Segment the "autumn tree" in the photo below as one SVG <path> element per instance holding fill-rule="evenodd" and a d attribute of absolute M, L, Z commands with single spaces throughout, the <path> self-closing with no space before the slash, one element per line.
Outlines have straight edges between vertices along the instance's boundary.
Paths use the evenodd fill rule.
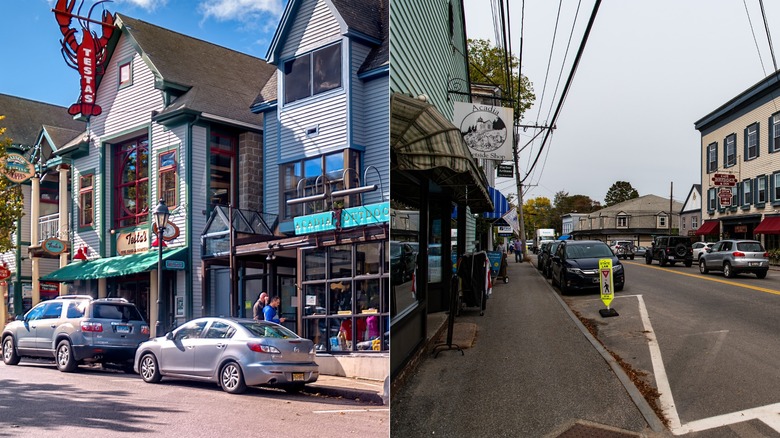
<path fill-rule="evenodd" d="M 532 104 L 536 97 L 533 92 L 533 85 L 525 75 L 521 79 L 517 73 L 519 64 L 518 58 L 512 54 L 509 58 L 509 64 L 511 73 L 507 76 L 505 55 L 506 51 L 502 48 L 492 46 L 490 40 L 478 39 L 468 39 L 469 76 L 472 83 L 499 86 L 503 92 L 503 97 L 514 99 L 513 109 L 514 107 L 515 120 L 521 120 L 523 114 Z M 507 100 L 502 106 L 510 106 Z M 518 89 L 520 90 L 518 99 Z"/>
<path fill-rule="evenodd" d="M 0 253 L 8 251 L 16 247 L 13 239 L 16 229 L 17 221 L 21 216 L 23 212 L 23 198 L 21 188 L 18 184 L 13 183 L 9 180 L 0 171 L 0 199 L 4 200 L 0 204 Z M 6 128 L 0 125 L 0 162 L 4 165 L 7 154 L 7 148 L 12 144 L 12 140 L 4 136 Z M 6 116 L 0 115 L 0 124 Z"/>
<path fill-rule="evenodd" d="M 617 181 L 611 186 L 606 195 L 605 199 L 605 203 L 607 207 L 626 201 L 630 199 L 634 199 L 639 197 L 638 191 L 632 187 L 632 186 L 629 182 L 621 181 Z"/>
<path fill-rule="evenodd" d="M 553 208 L 549 198 L 543 197 L 539 197 L 525 201 L 523 207 L 523 216 L 526 235 L 533 235 L 536 229 L 547 228 L 553 228 L 554 220 Z"/>
<path fill-rule="evenodd" d="M 562 230 L 562 216 L 571 213 L 590 213 L 601 209 L 602 207 L 600 203 L 585 195 L 569 195 L 568 192 L 560 191 L 555 194 L 553 202 L 553 214 L 555 218 L 554 227 L 558 231 Z"/>

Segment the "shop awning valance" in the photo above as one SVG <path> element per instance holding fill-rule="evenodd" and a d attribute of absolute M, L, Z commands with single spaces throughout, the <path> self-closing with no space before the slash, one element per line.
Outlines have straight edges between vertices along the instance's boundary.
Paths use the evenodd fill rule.
<path fill-rule="evenodd" d="M 123 256 L 84 261 L 76 261 L 47 275 L 40 278 L 41 281 L 47 281 L 66 282 L 78 280 L 88 280 L 115 277 L 149 271 L 157 268 L 158 256 L 158 251 L 154 249 L 147 252 Z M 163 260 L 183 260 L 186 256 L 186 248 L 163 249 Z"/>
<path fill-rule="evenodd" d="M 697 229 L 696 234 L 698 236 L 704 235 L 717 234 L 719 230 L 719 220 L 713 220 L 711 221 L 706 221 Z"/>
<path fill-rule="evenodd" d="M 494 206 L 493 210 L 489 212 L 483 213 L 485 218 L 492 219 L 501 219 L 505 215 L 509 208 L 508 202 L 506 198 L 499 190 L 494 188 L 495 187 L 488 186 L 488 191 L 492 202 Z"/>
<path fill-rule="evenodd" d="M 775 216 L 771 217 L 766 217 L 754 230 L 754 234 L 780 234 L 780 216 Z"/>
<path fill-rule="evenodd" d="M 412 172 L 423 172 L 430 180 L 439 186 L 450 190 L 456 201 L 467 204 L 474 213 L 489 212 L 494 209 L 488 190 L 487 179 L 474 160 L 463 139 L 459 129 L 455 126 L 431 104 L 394 92 L 391 98 L 391 171 Z M 419 191 L 419 187 L 410 186 L 406 189 L 396 186 L 393 190 Z"/>

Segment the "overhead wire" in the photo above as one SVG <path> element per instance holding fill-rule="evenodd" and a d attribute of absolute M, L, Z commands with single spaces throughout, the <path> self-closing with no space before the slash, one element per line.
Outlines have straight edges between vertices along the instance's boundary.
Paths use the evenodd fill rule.
<path fill-rule="evenodd" d="M 747 0 L 743 0 L 743 2 L 748 20 L 755 45 L 761 65 L 764 76 L 766 76 L 766 71 L 757 40 L 757 39 L 752 22 L 746 1 Z"/>
<path fill-rule="evenodd" d="M 602 0 L 596 0 L 592 11 L 576 56 L 558 104 L 549 126 L 555 126 L 558 117 L 569 90 L 586 45 Z M 525 176 L 521 181 L 522 184 L 528 177 L 537 163 L 548 139 L 551 131 L 549 128 L 546 132 L 540 148 L 533 163 Z"/>

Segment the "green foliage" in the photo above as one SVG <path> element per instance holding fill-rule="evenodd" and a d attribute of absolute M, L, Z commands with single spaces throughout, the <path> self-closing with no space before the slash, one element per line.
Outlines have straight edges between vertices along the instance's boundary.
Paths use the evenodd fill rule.
<path fill-rule="evenodd" d="M 491 45 L 490 40 L 476 39 L 468 39 L 469 74 L 471 82 L 475 84 L 498 85 L 503 91 L 503 97 L 515 100 L 517 96 L 517 90 L 520 89 L 520 100 L 513 103 L 515 121 L 521 120 L 523 114 L 532 104 L 536 97 L 533 92 L 533 85 L 527 77 L 523 76 L 521 81 L 517 73 L 519 62 L 517 56 L 511 55 L 509 60 L 511 75 L 507 77 L 506 69 L 505 50 Z M 509 106 L 509 102 L 505 101 L 501 106 Z M 514 94 L 509 97 L 510 89 Z"/>
<path fill-rule="evenodd" d="M 16 231 L 17 220 L 22 216 L 23 210 L 23 197 L 21 187 L 7 179 L 4 175 L 0 174 L 0 197 L 3 201 L 0 205 L 0 253 L 15 249 L 15 242 L 13 238 Z M 7 154 L 7 148 L 12 144 L 12 140 L 4 136 L 6 128 L 0 126 L 0 163 L 5 163 L 5 158 Z M 5 117 L 0 115 L 0 123 Z"/>
<path fill-rule="evenodd" d="M 607 207 L 632 199 L 638 198 L 639 196 L 638 191 L 632 187 L 629 182 L 621 181 L 616 181 L 610 188 L 605 197 L 605 203 Z"/>
<path fill-rule="evenodd" d="M 553 203 L 553 213 L 555 217 L 554 228 L 559 231 L 562 229 L 562 216 L 571 213 L 590 213 L 601 209 L 602 207 L 598 201 L 596 201 L 585 195 L 569 195 L 568 192 L 561 191 L 556 193 Z"/>
<path fill-rule="evenodd" d="M 553 228 L 554 220 L 554 215 L 551 201 L 545 197 L 538 197 L 524 202 L 523 209 L 523 217 L 526 236 L 533 236 L 536 229 L 547 228 Z"/>

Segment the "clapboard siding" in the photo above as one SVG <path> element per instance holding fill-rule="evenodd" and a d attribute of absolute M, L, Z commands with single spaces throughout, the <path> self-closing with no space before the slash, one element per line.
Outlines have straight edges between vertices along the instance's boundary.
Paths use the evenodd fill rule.
<path fill-rule="evenodd" d="M 39 258 L 39 272 L 40 276 L 44 276 L 60 268 L 59 263 L 60 263 L 59 258 Z"/>
<path fill-rule="evenodd" d="M 350 42 L 349 46 L 350 66 L 350 95 L 349 99 L 350 111 L 350 121 L 351 143 L 364 146 L 366 143 L 365 133 L 366 135 L 367 124 L 370 119 L 366 113 L 374 103 L 366 99 L 366 94 L 365 85 L 357 76 L 358 71 L 371 50 L 371 48 L 359 43 Z"/>
<path fill-rule="evenodd" d="M 202 126 L 193 126 L 191 131 L 192 159 L 191 180 L 192 200 L 192 206 L 188 210 L 188 214 L 192 214 L 192 229 L 190 235 L 190 243 L 192 286 L 192 308 L 193 316 L 199 316 L 203 315 L 202 304 L 202 294 L 203 286 L 201 280 L 204 275 L 201 260 L 201 245 L 200 236 L 205 228 L 208 219 L 203 212 L 207 210 L 208 163 L 208 130 Z"/>
<path fill-rule="evenodd" d="M 292 25 L 285 41 L 281 54 L 282 60 L 302 54 L 341 38 L 342 31 L 337 20 L 324 0 L 319 0 L 315 2 L 302 2 L 295 21 Z"/>
<path fill-rule="evenodd" d="M 280 161 L 282 162 L 299 159 L 303 156 L 316 156 L 345 147 L 347 143 L 347 102 L 346 93 L 342 91 L 322 97 L 315 97 L 306 101 L 307 104 L 285 109 L 280 112 L 279 121 L 281 125 L 280 140 Z M 306 134 L 306 128 L 319 126 L 319 135 L 309 138 Z"/>
<path fill-rule="evenodd" d="M 276 110 L 264 112 L 263 145 L 263 157 L 264 161 L 263 166 L 264 172 L 263 176 L 264 180 L 263 184 L 264 190 L 264 211 L 273 214 L 280 214 L 281 210 L 279 192 L 279 164 L 277 158 L 279 156 L 278 133 L 278 122 Z"/>
<path fill-rule="evenodd" d="M 389 109 L 388 82 L 387 75 L 368 82 L 364 84 L 365 94 L 365 101 L 370 103 L 364 110 L 366 124 L 363 133 L 365 140 L 364 169 L 371 165 L 377 168 L 381 177 L 382 186 L 375 192 L 366 193 L 363 199 L 366 204 L 389 200 L 390 183 L 389 178 L 389 135 Z M 365 184 L 381 184 L 375 171 L 364 172 L 366 179 Z"/>

